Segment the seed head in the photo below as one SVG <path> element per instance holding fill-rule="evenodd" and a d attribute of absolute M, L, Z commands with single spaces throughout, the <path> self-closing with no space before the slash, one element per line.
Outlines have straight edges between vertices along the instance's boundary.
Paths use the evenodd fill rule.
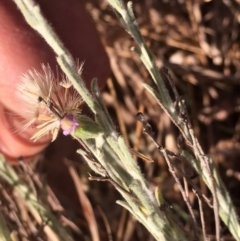
<path fill-rule="evenodd" d="M 82 102 L 82 100 L 78 93 L 73 87 L 68 78 L 64 76 L 59 77 L 59 73 L 56 78 L 49 65 L 42 65 L 43 72 L 41 73 L 35 70 L 30 71 L 22 77 L 22 81 L 18 88 L 18 96 L 25 102 L 24 116 L 27 117 L 22 130 L 32 127 L 36 129 L 35 134 L 30 138 L 35 141 L 46 135 L 52 135 L 52 142 L 56 139 L 58 133 L 61 127 L 64 135 L 70 134 L 76 130 L 76 128 L 79 124 L 77 120 L 81 112 L 79 108 Z M 81 72 L 82 66 L 79 66 L 79 73 Z"/>

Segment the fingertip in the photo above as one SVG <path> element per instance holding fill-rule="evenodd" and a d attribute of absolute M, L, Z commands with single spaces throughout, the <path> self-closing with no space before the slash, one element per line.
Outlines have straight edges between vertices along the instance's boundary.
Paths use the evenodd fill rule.
<path fill-rule="evenodd" d="M 0 34 L 1 38 L 0 45 L 0 101 L 1 105 L 0 110 L 0 149 L 7 157 L 15 159 L 20 156 L 27 157 L 34 155 L 42 151 L 48 145 L 50 141 L 48 137 L 43 141 L 35 143 L 31 142 L 29 133 L 25 132 L 20 135 L 12 131 L 11 125 L 17 125 L 17 119 L 13 115 L 12 120 L 7 119 L 3 110 L 6 108 L 12 113 L 16 113 L 16 115 L 22 115 L 23 104 L 16 95 L 17 87 L 20 81 L 20 77 L 30 69 L 35 69 L 40 70 L 42 63 L 49 63 L 54 70 L 56 63 L 54 53 L 42 38 L 32 29 L 26 23 L 13 1 L 5 0 L 0 0 Z M 58 34 L 67 48 L 75 56 L 73 57 L 85 62 L 83 73 L 83 77 L 86 81 L 87 86 L 90 86 L 90 80 L 96 76 L 99 80 L 99 85 L 103 86 L 106 79 L 110 72 L 109 61 L 95 29 L 89 17 L 78 0 L 66 0 L 38 0 L 39 4 L 47 18 Z M 10 121 L 14 123 L 9 125 Z"/>

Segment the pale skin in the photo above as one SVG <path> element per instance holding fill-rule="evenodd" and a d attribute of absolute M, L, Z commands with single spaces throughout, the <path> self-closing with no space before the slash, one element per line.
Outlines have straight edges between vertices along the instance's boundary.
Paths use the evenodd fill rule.
<path fill-rule="evenodd" d="M 33 133 L 33 129 L 19 133 L 13 132 L 13 125 L 15 129 L 21 128 L 22 122 L 19 118 L 18 115 L 24 118 L 23 113 L 24 104 L 17 97 L 15 93 L 22 74 L 33 68 L 41 71 L 41 63 L 49 63 L 54 71 L 57 65 L 54 54 L 42 38 L 33 30 L 26 23 L 13 1 L 7 0 L 1 0 L 0 3 L 0 151 L 9 159 L 16 160 L 20 157 L 28 158 L 35 155 L 43 150 L 51 142 L 51 135 L 34 143 L 30 139 Z M 36 0 L 40 5 L 43 12 L 66 46 L 75 58 L 85 62 L 84 67 L 83 76 L 88 86 L 92 78 L 97 77 L 102 87 L 110 72 L 109 61 L 90 17 L 79 0 Z"/>

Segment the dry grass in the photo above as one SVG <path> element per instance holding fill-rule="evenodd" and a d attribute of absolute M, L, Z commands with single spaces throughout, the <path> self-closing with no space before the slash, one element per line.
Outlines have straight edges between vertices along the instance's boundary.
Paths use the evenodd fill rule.
<path fill-rule="evenodd" d="M 172 71 L 175 83 L 181 95 L 186 99 L 195 132 L 206 152 L 210 154 L 218 165 L 222 177 L 240 216 L 240 168 L 239 164 L 240 152 L 240 91 L 240 9 L 238 1 L 192 1 L 188 0 L 181 4 L 178 0 L 166 1 L 155 1 L 139 0 L 134 2 L 135 11 L 141 31 L 148 45 L 154 52 L 158 66 L 165 66 Z M 170 150 L 178 152 L 177 141 L 179 133 L 164 113 L 159 108 L 157 103 L 140 85 L 144 82 L 151 83 L 150 77 L 138 58 L 135 54 L 129 51 L 134 43 L 120 25 L 111 9 L 105 1 L 86 0 L 86 6 L 95 21 L 110 60 L 113 75 L 107 81 L 103 96 L 118 130 L 123 136 L 132 149 L 149 157 L 152 162 L 136 158 L 153 189 L 159 187 L 168 203 L 175 207 L 179 207 L 179 225 L 187 230 L 192 228 L 189 219 L 184 212 L 186 206 L 162 156 L 148 138 L 142 134 L 142 128 L 136 120 L 136 113 L 140 111 L 145 113 L 153 127 L 156 134 L 156 140 Z M 39 199 L 48 205 L 52 211 L 72 232 L 76 240 L 114 240 L 118 241 L 139 240 L 153 240 L 150 234 L 125 211 L 114 202 L 121 198 L 110 183 L 96 182 L 91 182 L 87 179 L 89 170 L 84 162 L 76 162 L 79 158 L 75 153 L 78 143 L 69 150 L 63 150 L 64 154 L 58 152 L 65 145 L 61 140 L 57 140 L 48 149 L 44 158 L 36 165 L 24 166 L 24 170 L 18 170 L 19 175 L 32 186 Z M 5 184 L 1 184 L 1 207 L 7 222 L 8 228 L 18 235 L 19 240 L 47 240 L 46 235 L 43 231 L 43 224 L 37 222 L 27 209 L 24 201 Z M 204 203 L 204 211 L 207 233 L 214 241 L 214 217 L 211 209 Z M 189 198 L 198 218 L 198 210 L 197 199 L 189 187 Z M 207 186 L 196 176 L 193 181 L 200 186 L 203 193 L 208 195 Z M 222 224 L 222 234 L 223 240 L 234 240 Z M 73 166 L 77 169 L 81 179 L 76 180 L 76 173 Z M 184 164 L 176 160 L 176 165 L 180 167 Z M 72 161 L 66 163 L 62 155 Z M 45 184 L 46 179 L 54 192 Z"/>

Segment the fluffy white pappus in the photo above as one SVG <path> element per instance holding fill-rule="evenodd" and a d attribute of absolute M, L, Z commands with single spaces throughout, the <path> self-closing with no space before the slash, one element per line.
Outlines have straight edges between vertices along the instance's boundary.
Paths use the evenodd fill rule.
<path fill-rule="evenodd" d="M 18 97 L 24 101 L 25 105 L 23 115 L 25 116 L 26 120 L 21 131 L 23 131 L 30 127 L 36 128 L 35 134 L 30 138 L 35 141 L 46 135 L 52 135 L 52 142 L 56 139 L 58 133 L 61 127 L 64 133 L 68 133 L 71 134 L 75 130 L 78 125 L 76 122 L 81 112 L 80 106 L 82 102 L 82 98 L 74 88 L 68 78 L 62 74 L 60 76 L 59 73 L 55 76 L 49 65 L 42 65 L 42 73 L 35 70 L 31 70 L 23 76 L 17 92 Z M 82 66 L 80 64 L 78 73 L 81 74 Z M 69 123 L 63 125 L 60 123 Z"/>

